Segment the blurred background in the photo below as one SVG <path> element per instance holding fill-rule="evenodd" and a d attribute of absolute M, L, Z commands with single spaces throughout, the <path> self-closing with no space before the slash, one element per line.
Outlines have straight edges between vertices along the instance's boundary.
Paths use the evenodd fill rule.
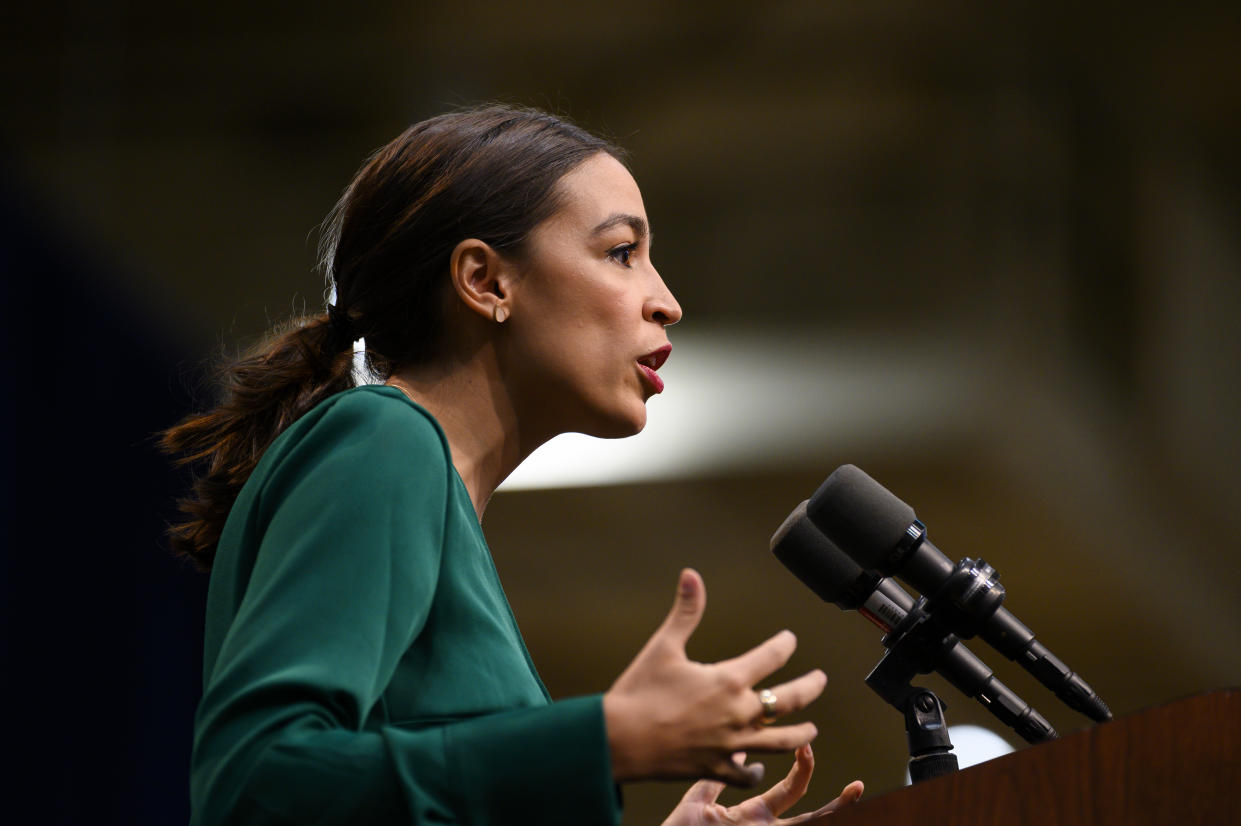
<path fill-rule="evenodd" d="M 857 463 L 914 507 L 938 546 L 954 557 L 981 556 L 1000 570 L 1012 610 L 1121 714 L 1241 681 L 1238 539 L 1241 316 L 1241 17 L 1236 3 L 1121 4 L 959 0 L 663 4 L 218 2 L 187 8 L 139 0 L 64 0 L 3 10 L 0 263 L 8 291 L 0 660 L 10 753 L 19 759 L 6 807 L 32 807 L 43 823 L 184 823 L 190 724 L 198 689 L 203 578 L 165 552 L 161 533 L 184 482 L 153 449 L 152 435 L 210 397 L 203 370 L 290 314 L 322 308 L 325 283 L 314 270 L 317 226 L 364 157 L 412 122 L 460 105 L 495 100 L 552 109 L 627 146 L 657 235 L 654 260 L 686 311 L 647 434 L 620 443 L 547 445 L 490 505 L 484 527 L 528 645 L 554 696 L 605 690 L 666 613 L 678 569 L 692 564 L 706 579 L 710 607 L 689 652 L 703 662 L 731 656 L 788 626 L 801 642 L 787 675 L 822 666 L 832 678 L 824 698 L 804 714 L 820 726 L 815 802 L 862 776 L 872 797 L 900 784 L 906 758 L 902 719 L 861 683 L 882 653 L 877 629 L 816 599 L 769 555 L 768 537 L 838 463 Z M 997 654 L 973 645 L 1005 681 L 1065 733 L 1088 724 Z M 626 823 L 656 823 L 684 789 L 673 783 L 629 787 Z M 981 708 L 932 677 L 951 722 L 997 726 Z"/>

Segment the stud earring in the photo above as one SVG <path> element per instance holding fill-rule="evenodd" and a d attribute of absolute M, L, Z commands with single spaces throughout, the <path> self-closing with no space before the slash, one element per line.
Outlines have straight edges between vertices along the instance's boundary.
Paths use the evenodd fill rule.
<path fill-rule="evenodd" d="M 493 307 L 493 318 L 496 323 L 502 323 L 508 318 L 508 312 L 505 308 L 498 304 Z"/>

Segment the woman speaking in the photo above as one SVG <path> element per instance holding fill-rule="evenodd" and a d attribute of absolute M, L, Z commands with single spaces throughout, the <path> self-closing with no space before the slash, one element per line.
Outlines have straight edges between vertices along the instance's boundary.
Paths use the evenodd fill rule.
<path fill-rule="evenodd" d="M 322 248 L 335 299 L 323 315 L 299 319 L 224 372 L 221 404 L 166 431 L 163 446 L 200 469 L 172 537 L 174 546 L 211 571 L 206 623 L 204 693 L 196 717 L 190 788 L 194 824 L 616 823 L 620 817 L 618 784 L 643 779 L 700 778 L 667 820 L 671 824 L 808 822 L 860 796 L 860 782 L 814 814 L 776 820 L 803 795 L 811 773 L 813 724 L 771 725 L 819 696 L 827 678 L 817 670 L 757 692 L 754 687 L 787 662 L 796 642 L 786 631 L 731 660 L 705 665 L 688 660 L 684 647 L 705 609 L 705 588 L 695 571 L 682 571 L 670 615 L 606 693 L 552 702 L 530 660 L 479 526 L 487 501 L 500 483 L 537 447 L 562 432 L 621 438 L 644 428 L 647 399 L 664 389 L 658 370 L 672 351 L 665 333 L 682 311 L 650 261 L 651 232 L 639 190 L 614 146 L 547 113 L 492 106 L 440 116 L 412 126 L 363 165 L 329 218 Z M 744 753 L 790 751 L 798 755 L 789 776 L 764 793 L 727 810 L 715 802 L 723 783 L 754 786 L 763 767 L 745 762 Z M 353 387 L 354 342 L 364 338 L 366 367 L 385 383 Z"/>

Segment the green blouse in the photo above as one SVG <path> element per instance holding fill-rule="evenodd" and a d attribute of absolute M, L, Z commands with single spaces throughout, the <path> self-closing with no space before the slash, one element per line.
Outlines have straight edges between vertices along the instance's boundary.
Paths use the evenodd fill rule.
<path fill-rule="evenodd" d="M 299 419 L 269 447 L 230 511 L 214 561 L 207 605 L 203 696 L 196 718 L 191 777 L 193 824 L 612 823 L 620 818 L 599 694 L 552 703 L 520 636 L 464 484 L 454 469 L 447 441 L 433 417 L 392 387 L 363 386 L 333 396 Z"/>

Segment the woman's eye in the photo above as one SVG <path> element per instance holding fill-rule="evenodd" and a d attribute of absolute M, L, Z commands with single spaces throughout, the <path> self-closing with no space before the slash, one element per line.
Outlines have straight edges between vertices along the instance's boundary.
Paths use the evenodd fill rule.
<path fill-rule="evenodd" d="M 609 250 L 608 256 L 622 265 L 628 267 L 631 263 L 631 258 L 635 251 L 637 244 L 629 243 L 631 244 L 625 244 Z"/>

